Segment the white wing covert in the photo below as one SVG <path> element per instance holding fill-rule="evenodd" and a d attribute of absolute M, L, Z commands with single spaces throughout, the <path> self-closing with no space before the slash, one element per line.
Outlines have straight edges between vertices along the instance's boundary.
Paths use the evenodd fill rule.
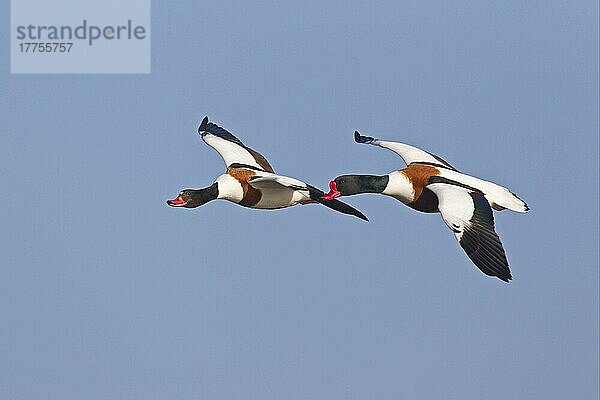
<path fill-rule="evenodd" d="M 458 171 L 454 167 L 440 157 L 413 146 L 397 142 L 389 141 L 385 141 L 371 137 L 362 135 L 357 131 L 355 131 L 354 136 L 355 141 L 358 143 L 375 145 L 392 151 L 399 155 L 405 162 L 408 166 L 412 163 L 421 163 L 444 167 L 454 171 Z"/>
<path fill-rule="evenodd" d="M 222 157 L 227 167 L 234 166 L 245 166 L 272 173 L 273 169 L 266 159 L 261 154 L 246 146 L 235 136 L 223 128 L 211 122 L 205 117 L 199 127 L 198 131 L 205 143 L 215 149 Z"/>

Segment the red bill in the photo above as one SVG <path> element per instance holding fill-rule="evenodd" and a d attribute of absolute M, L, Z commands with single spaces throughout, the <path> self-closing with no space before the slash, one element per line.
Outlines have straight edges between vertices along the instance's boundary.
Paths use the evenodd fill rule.
<path fill-rule="evenodd" d="M 329 193 L 322 195 L 321 198 L 325 200 L 331 200 L 336 198 L 340 196 L 341 194 L 337 189 L 335 181 L 331 181 L 329 185 L 330 189 Z"/>

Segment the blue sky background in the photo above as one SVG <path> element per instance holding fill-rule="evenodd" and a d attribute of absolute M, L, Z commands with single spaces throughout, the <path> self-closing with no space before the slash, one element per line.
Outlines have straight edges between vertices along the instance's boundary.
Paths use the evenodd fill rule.
<path fill-rule="evenodd" d="M 598 391 L 598 2 L 568 2 L 388 2 L 383 4 L 315 2 L 245 4 L 224 2 L 153 2 L 151 75 L 9 75 L 9 28 L 1 30 L 4 57 L 0 57 L 2 141 L 0 156 L 3 206 L 0 210 L 0 398 L 7 399 L 435 399 L 597 399 Z M 394 153 L 353 143 L 352 131 L 413 144 L 437 153 L 463 171 L 506 185 L 527 201 L 533 211 L 525 215 L 508 212 L 496 214 L 496 224 L 507 251 L 514 278 L 509 285 L 481 274 L 468 260 L 439 216 L 420 214 L 387 197 L 361 196 L 348 199 L 371 218 L 370 224 L 314 205 L 275 211 L 249 210 L 220 200 L 194 210 L 171 209 L 164 203 L 182 188 L 207 186 L 225 169 L 219 155 L 201 141 L 195 128 L 205 114 L 266 156 L 277 171 L 325 188 L 329 179 L 343 173 L 385 173 L 404 166 Z"/>

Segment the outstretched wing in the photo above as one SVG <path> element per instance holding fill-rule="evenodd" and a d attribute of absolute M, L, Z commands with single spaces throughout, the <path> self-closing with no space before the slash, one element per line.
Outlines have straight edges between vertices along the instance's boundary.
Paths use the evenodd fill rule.
<path fill-rule="evenodd" d="M 453 231 L 456 238 L 461 246 L 472 261 L 484 274 L 497 277 L 507 283 L 512 277 L 504 249 L 500 239 L 494 229 L 493 211 L 482 193 L 468 186 L 437 176 L 430 178 L 430 184 L 426 187 L 435 193 L 439 201 L 438 207 L 445 223 Z"/>
<path fill-rule="evenodd" d="M 325 193 L 320 190 L 297 179 L 279 175 L 269 174 L 267 175 L 253 176 L 249 178 L 248 183 L 256 189 L 269 190 L 271 191 L 285 188 L 299 191 L 312 200 L 330 208 L 345 214 L 352 215 L 364 220 L 368 222 L 368 218 L 358 210 L 345 203 L 338 200 L 324 200 L 320 197 Z"/>
<path fill-rule="evenodd" d="M 401 143 L 389 141 L 385 141 L 371 137 L 362 135 L 357 131 L 355 131 L 354 138 L 357 143 L 370 144 L 391 150 L 400 156 L 408 166 L 412 163 L 416 163 L 432 165 L 457 171 L 456 169 L 440 157 L 425 151 L 409 145 Z"/>
<path fill-rule="evenodd" d="M 221 156 L 228 167 L 234 164 L 246 165 L 267 172 L 274 172 L 273 169 L 266 159 L 259 153 L 243 144 L 238 138 L 223 128 L 211 122 L 205 117 L 199 126 L 198 131 L 205 143 L 214 148 Z"/>

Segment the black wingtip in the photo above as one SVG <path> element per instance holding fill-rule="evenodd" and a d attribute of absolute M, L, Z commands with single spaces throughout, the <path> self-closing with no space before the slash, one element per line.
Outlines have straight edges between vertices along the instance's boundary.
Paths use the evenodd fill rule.
<path fill-rule="evenodd" d="M 360 143 L 371 143 L 374 139 L 374 138 L 366 136 L 361 135 L 358 131 L 355 131 L 354 134 L 354 138 L 355 142 Z"/>
<path fill-rule="evenodd" d="M 356 217 L 365 221 L 369 221 L 367 217 L 363 213 L 351 206 L 343 202 L 336 199 L 330 200 L 325 200 L 320 197 L 324 195 L 324 192 L 314 186 L 308 185 L 309 193 L 310 198 L 315 201 L 327 207 L 348 215 L 352 215 Z"/>
<path fill-rule="evenodd" d="M 346 214 L 355 216 L 356 217 L 367 222 L 369 222 L 369 220 L 363 213 L 356 209 L 350 206 L 349 206 L 345 203 L 339 201 L 337 202 L 342 204 L 347 207 L 340 207 L 340 205 L 339 204 L 335 204 L 333 208 Z M 327 202 L 331 203 L 336 202 L 336 200 L 331 200 Z M 325 202 L 321 202 L 321 204 L 328 206 Z"/>
<path fill-rule="evenodd" d="M 205 116 L 202 121 L 199 127 L 198 126 L 198 131 L 199 133 L 204 130 L 205 130 L 208 125 L 209 121 L 209 120 L 208 116 Z"/>
<path fill-rule="evenodd" d="M 367 216 L 366 216 L 360 211 L 352 207 L 352 209 L 355 211 L 351 214 L 358 218 L 367 222 L 369 222 L 369 220 Z M 342 203 L 345 204 L 347 203 Z"/>
<path fill-rule="evenodd" d="M 363 213 L 351 206 L 341 201 L 335 199 L 333 200 L 321 200 L 320 195 L 313 199 L 317 200 L 317 202 L 335 210 L 341 212 L 345 214 L 354 216 L 360 219 L 368 222 L 369 220 Z"/>

